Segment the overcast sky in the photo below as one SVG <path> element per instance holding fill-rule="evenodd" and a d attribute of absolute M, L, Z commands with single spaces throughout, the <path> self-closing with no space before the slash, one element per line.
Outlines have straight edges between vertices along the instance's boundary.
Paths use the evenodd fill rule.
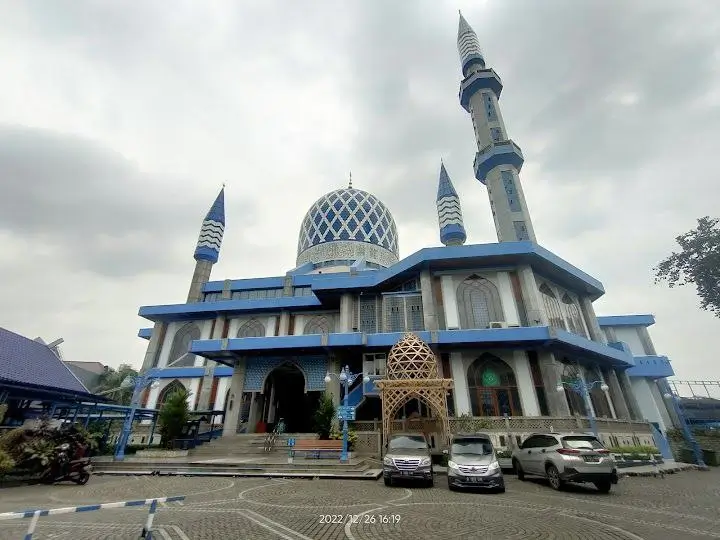
<path fill-rule="evenodd" d="M 281 275 L 294 266 L 299 226 L 308 207 L 325 192 L 345 186 L 351 169 L 355 187 L 375 193 L 391 209 L 399 228 L 401 257 L 439 243 L 434 199 L 441 156 L 460 195 L 470 244 L 496 241 L 486 190 L 472 175 L 475 146 L 471 122 L 456 98 L 461 76 L 456 44 L 459 7 L 477 33 L 488 63 L 504 80 L 501 106 L 509 134 L 522 148 L 526 161 L 521 177 L 539 243 L 602 281 L 608 294 L 595 303 L 598 314 L 654 313 L 658 323 L 649 329 L 660 354 L 668 354 L 680 379 L 720 379 L 715 343 L 720 321 L 699 308 L 694 288 L 671 289 L 653 284 L 652 267 L 677 247 L 673 238 L 694 226 L 699 216 L 718 216 L 717 144 L 720 121 L 720 3 L 711 1 L 469 0 L 248 1 L 0 0 L 0 299 L 0 325 L 30 337 L 63 338 L 66 359 L 140 365 L 148 342 L 136 337 L 138 328 L 152 325 L 137 316 L 138 306 L 185 302 L 199 226 L 222 183 L 226 182 L 227 233 L 212 279 Z"/>

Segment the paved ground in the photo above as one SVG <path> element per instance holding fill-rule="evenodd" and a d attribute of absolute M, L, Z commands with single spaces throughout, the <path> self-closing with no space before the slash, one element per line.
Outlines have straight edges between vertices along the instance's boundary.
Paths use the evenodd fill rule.
<path fill-rule="evenodd" d="M 591 487 L 555 492 L 541 481 L 520 482 L 513 476 L 507 476 L 507 492 L 501 495 L 449 492 L 444 477 L 437 478 L 435 488 L 403 487 L 386 488 L 381 481 L 288 480 L 188 477 L 93 477 L 87 485 L 30 486 L 0 490 L 0 512 L 17 511 L 33 508 L 50 508 L 164 496 L 187 495 L 185 503 L 161 505 L 155 518 L 157 540 L 256 539 L 315 540 L 338 539 L 527 539 L 669 539 L 720 538 L 720 469 L 707 472 L 689 471 L 660 478 L 624 478 L 609 495 L 598 494 Z M 148 509 L 132 508 L 42 517 L 35 538 L 75 540 L 138 539 Z M 30 520 L 0 522 L 0 540 L 22 539 Z"/>

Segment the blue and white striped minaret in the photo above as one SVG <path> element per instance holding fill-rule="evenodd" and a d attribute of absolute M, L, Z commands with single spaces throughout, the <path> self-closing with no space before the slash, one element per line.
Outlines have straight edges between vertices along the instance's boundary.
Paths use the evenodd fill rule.
<path fill-rule="evenodd" d="M 521 150 L 508 136 L 498 104 L 502 88 L 502 81 L 492 68 L 486 68 L 484 57 L 476 34 L 460 13 L 457 41 L 463 76 L 459 94 L 461 105 L 471 115 L 478 147 L 474 163 L 475 177 L 487 187 L 497 234 L 498 241 L 536 241 L 535 234 L 519 177 L 524 160 Z"/>
<path fill-rule="evenodd" d="M 200 232 L 194 255 L 196 265 L 189 293 L 187 302 L 198 302 L 202 300 L 202 292 L 204 284 L 208 282 L 212 267 L 218 260 L 225 226 L 224 195 L 224 187 L 223 187 L 202 223 Z"/>
<path fill-rule="evenodd" d="M 438 190 L 436 202 L 437 206 L 441 242 L 446 246 L 461 245 L 465 243 L 467 237 L 463 222 L 461 207 L 459 197 L 451 181 L 444 165 L 441 160 Z"/>

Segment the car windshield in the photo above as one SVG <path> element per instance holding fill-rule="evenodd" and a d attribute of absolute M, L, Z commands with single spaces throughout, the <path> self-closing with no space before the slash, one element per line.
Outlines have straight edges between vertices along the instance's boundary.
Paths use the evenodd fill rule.
<path fill-rule="evenodd" d="M 600 449 L 604 448 L 602 444 L 594 437 L 572 436 L 570 437 L 564 437 L 563 442 L 566 447 L 580 450 L 585 449 L 589 450 Z"/>
<path fill-rule="evenodd" d="M 397 436 L 390 440 L 389 447 L 391 449 L 412 449 L 423 450 L 427 449 L 427 444 L 424 438 L 420 436 Z"/>
<path fill-rule="evenodd" d="M 483 455 L 491 455 L 493 451 L 492 444 L 487 439 L 463 439 L 454 441 L 451 448 L 451 454 Z"/>

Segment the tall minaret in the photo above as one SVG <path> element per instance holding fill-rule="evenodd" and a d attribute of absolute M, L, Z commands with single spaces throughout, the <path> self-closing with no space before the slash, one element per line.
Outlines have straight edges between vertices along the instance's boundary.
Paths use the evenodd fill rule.
<path fill-rule="evenodd" d="M 441 161 L 437 198 L 436 200 L 440 232 L 440 238 L 442 243 L 447 246 L 464 244 L 466 237 L 459 197 L 450 179 L 443 162 Z"/>
<path fill-rule="evenodd" d="M 493 69 L 486 68 L 484 57 L 480 49 L 477 36 L 460 12 L 458 34 L 458 49 L 461 61 L 463 77 L 459 94 L 461 105 L 470 113 L 478 146 L 474 164 L 475 178 L 486 185 L 499 242 L 512 241 L 536 241 L 535 235 L 519 177 L 524 160 L 521 149 L 508 137 L 498 103 L 503 84 Z"/>
<path fill-rule="evenodd" d="M 195 260 L 197 261 L 190 288 L 187 303 L 202 301 L 203 285 L 209 281 L 212 266 L 218 261 L 225 225 L 224 196 L 224 185 L 203 221 L 194 255 Z"/>

